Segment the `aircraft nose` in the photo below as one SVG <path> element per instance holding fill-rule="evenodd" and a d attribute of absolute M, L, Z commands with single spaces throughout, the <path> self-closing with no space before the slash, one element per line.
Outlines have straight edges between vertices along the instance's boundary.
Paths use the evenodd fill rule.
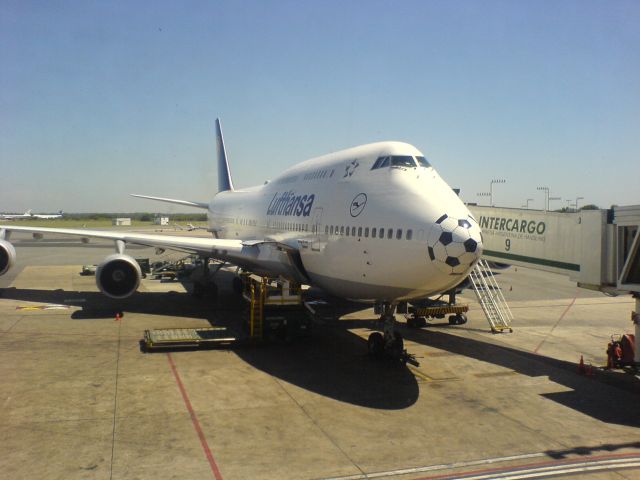
<path fill-rule="evenodd" d="M 483 250 L 481 229 L 475 220 L 469 215 L 459 218 L 444 214 L 435 223 L 431 229 L 427 241 L 428 257 L 441 272 L 454 276 L 466 275 L 475 265 L 480 258 Z"/>

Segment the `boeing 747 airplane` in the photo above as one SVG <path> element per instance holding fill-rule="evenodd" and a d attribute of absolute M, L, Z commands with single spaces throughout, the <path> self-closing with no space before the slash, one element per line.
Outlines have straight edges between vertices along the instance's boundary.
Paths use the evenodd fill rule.
<path fill-rule="evenodd" d="M 207 210 L 211 239 L 97 230 L 0 226 L 0 274 L 6 273 L 16 260 L 16 252 L 9 240 L 11 232 L 52 233 L 114 240 L 116 253 L 107 257 L 96 270 L 97 287 L 110 298 L 126 298 L 135 292 L 142 276 L 138 263 L 124 252 L 128 243 L 186 252 L 221 260 L 258 274 L 283 277 L 317 287 L 335 296 L 374 303 L 381 307 L 384 335 L 374 332 L 368 340 L 371 352 L 402 352 L 402 338 L 394 330 L 394 312 L 399 302 L 419 299 L 449 291 L 465 279 L 482 255 L 482 233 L 476 220 L 449 185 L 444 181 L 420 151 L 410 144 L 390 141 L 363 145 L 308 160 L 293 166 L 262 186 L 234 189 L 220 123 L 217 119 L 218 192 L 209 203 L 138 195 L 133 196 Z"/>
<path fill-rule="evenodd" d="M 57 219 L 62 218 L 64 214 L 62 210 L 61 210 L 56 214 L 32 214 L 32 218 L 41 219 Z"/>
<path fill-rule="evenodd" d="M 28 210 L 23 214 L 0 214 L 0 220 L 6 220 L 29 219 L 57 219 L 63 217 L 63 212 L 61 211 L 57 214 L 33 214 L 32 210 Z"/>
<path fill-rule="evenodd" d="M 28 210 L 23 214 L 0 214 L 0 220 L 9 220 L 24 219 L 28 219 L 32 218 L 32 210 Z"/>

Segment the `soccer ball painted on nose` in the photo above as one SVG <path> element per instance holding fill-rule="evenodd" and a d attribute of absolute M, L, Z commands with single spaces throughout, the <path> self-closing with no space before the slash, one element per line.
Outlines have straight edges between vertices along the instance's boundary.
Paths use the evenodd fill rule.
<path fill-rule="evenodd" d="M 462 275 L 473 267 L 482 254 L 482 238 L 481 231 L 476 221 L 470 216 L 460 219 L 444 214 L 436 222 L 429 233 L 427 241 L 427 249 L 428 257 L 441 272 L 453 275 Z"/>

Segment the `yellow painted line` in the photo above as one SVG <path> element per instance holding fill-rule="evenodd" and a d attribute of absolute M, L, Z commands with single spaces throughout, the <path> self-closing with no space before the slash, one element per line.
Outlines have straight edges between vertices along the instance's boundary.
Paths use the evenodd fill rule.
<path fill-rule="evenodd" d="M 54 304 L 52 305 L 27 306 L 18 306 L 17 305 L 16 310 L 26 311 L 49 310 L 65 310 L 70 308 L 69 306 L 65 305 L 56 305 Z"/>
<path fill-rule="evenodd" d="M 434 380 L 433 379 L 416 368 L 411 366 L 407 366 L 413 374 L 417 377 L 425 381 L 426 382 L 431 382 Z"/>
<path fill-rule="evenodd" d="M 482 378 L 500 377 L 507 376 L 516 375 L 519 373 L 518 372 L 511 370 L 510 371 L 500 372 L 477 373 L 473 374 L 475 377 Z"/>

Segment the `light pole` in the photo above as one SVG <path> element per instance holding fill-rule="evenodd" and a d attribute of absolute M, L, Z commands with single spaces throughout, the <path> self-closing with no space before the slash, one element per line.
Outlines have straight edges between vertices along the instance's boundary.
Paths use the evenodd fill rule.
<path fill-rule="evenodd" d="M 550 202 L 550 201 L 561 200 L 563 199 L 560 197 L 549 197 L 548 199 L 550 204 Z M 550 206 L 549 204 L 549 209 L 550 207 Z"/>
<path fill-rule="evenodd" d="M 506 183 L 506 180 L 504 179 L 492 179 L 490 183 L 490 200 L 491 206 L 495 206 L 493 204 L 493 199 L 492 197 L 493 193 L 493 184 Z"/>
<path fill-rule="evenodd" d="M 576 197 L 575 205 L 576 213 L 578 210 L 578 201 L 584 199 L 584 197 Z"/>
<path fill-rule="evenodd" d="M 537 190 L 546 192 L 545 193 L 545 206 L 544 210 L 547 211 L 549 207 L 549 187 L 545 186 L 539 186 L 538 188 L 537 186 Z"/>
<path fill-rule="evenodd" d="M 478 195 L 476 196 L 481 197 L 489 197 L 492 195 L 488 192 L 480 192 L 476 194 Z"/>
<path fill-rule="evenodd" d="M 526 204 L 521 206 L 524 208 L 527 208 L 528 210 L 529 206 L 529 202 L 534 200 L 532 199 L 526 199 Z"/>

